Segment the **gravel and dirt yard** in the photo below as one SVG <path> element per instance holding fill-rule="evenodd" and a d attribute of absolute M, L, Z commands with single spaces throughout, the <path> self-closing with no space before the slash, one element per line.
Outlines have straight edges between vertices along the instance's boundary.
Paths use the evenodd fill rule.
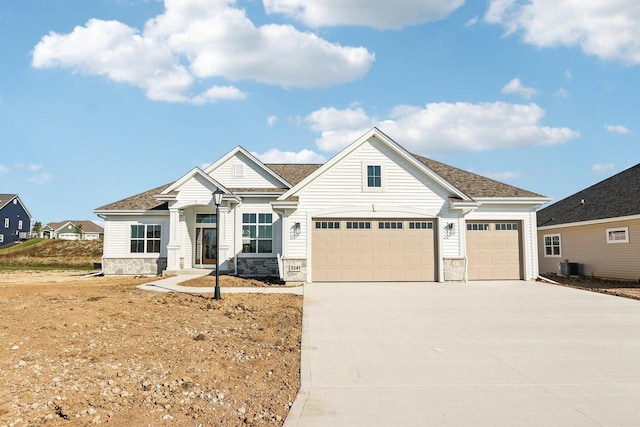
<path fill-rule="evenodd" d="M 623 297 L 635 299 L 640 299 L 640 283 L 632 281 L 609 280 L 585 276 L 574 276 L 566 277 L 554 275 L 542 275 L 545 277 L 565 286 L 568 286 L 585 290 L 603 293 Z"/>
<path fill-rule="evenodd" d="M 84 278 L 73 272 L 34 272 L 0 270 L 0 315 L 3 327 L 0 333 L 0 426 L 170 425 L 199 426 L 282 425 L 299 387 L 302 297 L 288 294 L 226 294 L 221 301 L 210 300 L 211 295 L 167 294 L 138 290 L 136 286 L 156 278 L 108 277 Z M 257 286 L 254 282 L 222 275 L 221 286 Z"/>

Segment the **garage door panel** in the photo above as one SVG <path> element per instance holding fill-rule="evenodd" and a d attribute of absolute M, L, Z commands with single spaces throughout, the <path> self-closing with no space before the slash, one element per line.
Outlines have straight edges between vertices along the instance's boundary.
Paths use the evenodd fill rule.
<path fill-rule="evenodd" d="M 467 242 L 468 276 L 470 280 L 513 279 L 521 279 L 522 275 L 521 222 L 517 221 L 469 221 L 466 230 Z"/>
<path fill-rule="evenodd" d="M 409 220 L 383 220 L 383 226 L 380 225 L 381 220 L 358 219 L 343 219 L 317 220 L 313 219 L 314 223 L 318 221 L 335 223 L 334 229 L 312 228 L 312 276 L 314 281 L 435 281 L 435 246 L 433 229 L 409 229 Z M 429 220 L 420 219 L 421 224 L 427 224 Z M 369 224 L 369 228 L 362 227 L 362 224 Z M 350 228 L 346 228 L 349 221 Z"/>

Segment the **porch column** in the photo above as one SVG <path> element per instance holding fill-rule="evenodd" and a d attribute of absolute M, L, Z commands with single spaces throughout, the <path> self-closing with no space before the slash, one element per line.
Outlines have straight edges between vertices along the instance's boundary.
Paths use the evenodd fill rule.
<path fill-rule="evenodd" d="M 180 250 L 181 246 L 178 237 L 178 229 L 180 213 L 178 208 L 169 208 L 170 215 L 169 230 L 169 241 L 167 247 L 167 271 L 176 271 L 180 269 L 179 261 L 180 259 Z"/>

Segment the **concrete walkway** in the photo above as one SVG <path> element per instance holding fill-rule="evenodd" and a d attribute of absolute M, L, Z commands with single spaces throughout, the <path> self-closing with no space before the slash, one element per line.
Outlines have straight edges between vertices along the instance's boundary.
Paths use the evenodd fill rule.
<path fill-rule="evenodd" d="M 302 351 L 302 387 L 284 426 L 553 426 L 640 426 L 640 301 L 532 282 L 508 281 L 462 284 L 370 283 L 351 284 L 317 283 L 305 285 Z"/>
<path fill-rule="evenodd" d="M 194 275 L 179 275 L 170 277 L 136 286 L 140 289 L 161 292 L 202 293 L 214 293 L 214 287 L 197 287 L 181 286 L 180 284 L 184 282 L 203 275 L 204 274 L 198 274 Z M 303 285 L 299 286 L 281 286 L 259 287 L 220 287 L 221 295 L 227 293 L 290 293 L 299 295 L 303 295 Z"/>

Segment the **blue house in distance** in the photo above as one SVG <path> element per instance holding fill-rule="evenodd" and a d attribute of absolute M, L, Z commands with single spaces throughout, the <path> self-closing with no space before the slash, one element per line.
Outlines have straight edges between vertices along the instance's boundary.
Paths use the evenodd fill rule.
<path fill-rule="evenodd" d="M 28 236 L 31 228 L 32 217 L 17 194 L 0 194 L 0 247 L 10 244 Z"/>

